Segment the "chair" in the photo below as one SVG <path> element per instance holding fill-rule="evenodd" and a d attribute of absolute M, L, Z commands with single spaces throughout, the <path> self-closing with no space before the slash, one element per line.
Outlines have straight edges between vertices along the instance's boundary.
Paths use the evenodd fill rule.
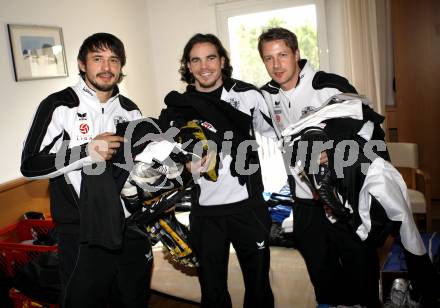
<path fill-rule="evenodd" d="M 431 180 L 429 174 L 419 169 L 418 151 L 418 144 L 413 143 L 388 142 L 387 146 L 393 166 L 401 173 L 408 187 L 408 193 L 411 206 L 411 209 L 418 224 L 420 215 L 426 215 L 426 231 L 431 233 L 432 223 L 431 185 Z"/>

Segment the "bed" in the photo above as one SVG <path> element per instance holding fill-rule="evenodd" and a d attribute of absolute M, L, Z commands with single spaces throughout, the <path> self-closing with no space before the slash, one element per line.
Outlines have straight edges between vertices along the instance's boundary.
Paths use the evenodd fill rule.
<path fill-rule="evenodd" d="M 313 287 L 310 281 L 304 261 L 302 257 L 296 249 L 271 246 L 271 261 L 270 276 L 271 284 L 275 299 L 275 308 L 286 308 L 290 307 L 301 308 L 316 307 Z M 159 292 L 194 302 L 200 302 L 200 288 L 195 269 L 187 268 L 183 267 L 172 262 L 164 251 L 162 245 L 158 244 L 153 247 L 154 262 L 154 266 L 152 275 L 151 288 Z M 228 280 L 228 285 L 231 296 L 233 307 L 243 307 L 244 285 L 238 261 L 234 250 L 231 246 L 230 254 Z M 187 217 L 188 213 L 179 213 L 177 216 L 182 223 L 187 224 Z"/>

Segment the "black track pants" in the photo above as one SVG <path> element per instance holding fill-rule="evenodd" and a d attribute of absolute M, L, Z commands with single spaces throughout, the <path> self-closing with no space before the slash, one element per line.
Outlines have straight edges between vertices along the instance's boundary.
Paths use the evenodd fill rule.
<path fill-rule="evenodd" d="M 295 245 L 302 255 L 305 261 L 311 281 L 314 287 L 317 302 L 321 304 L 344 305 L 352 305 L 361 304 L 368 307 L 379 307 L 379 261 L 376 248 L 367 245 L 359 240 L 355 234 L 344 225 L 338 223 L 332 224 L 325 216 L 324 211 L 320 205 L 303 204 L 296 202 L 294 213 L 294 235 Z"/>
<path fill-rule="evenodd" d="M 64 289 L 63 308 L 112 307 L 142 308 L 146 307 L 149 294 L 149 285 L 152 261 L 151 245 L 147 238 L 128 228 L 125 233 L 123 249 L 114 251 L 99 247 L 91 247 L 81 244 L 77 250 L 76 258 L 72 258 L 72 253 L 75 249 L 72 239 L 66 243 L 61 234 L 60 238 L 60 258 L 62 278 Z M 62 255 L 68 251 L 67 257 Z M 75 263 L 71 265 L 72 259 Z"/>
<path fill-rule="evenodd" d="M 232 307 L 227 287 L 227 281 L 229 250 L 231 242 L 235 250 L 241 267 L 244 279 L 245 289 L 244 308 L 273 308 L 274 300 L 269 280 L 270 255 L 269 246 L 269 233 L 271 221 L 266 207 L 262 207 L 236 214 L 221 216 L 197 216 L 191 215 L 191 239 L 200 263 L 199 277 L 202 293 L 202 307 L 211 308 L 221 308 Z"/>

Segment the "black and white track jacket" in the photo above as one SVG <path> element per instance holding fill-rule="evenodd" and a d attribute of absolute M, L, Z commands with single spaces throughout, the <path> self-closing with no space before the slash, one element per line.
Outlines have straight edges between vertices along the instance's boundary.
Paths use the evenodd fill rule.
<path fill-rule="evenodd" d="M 265 99 L 277 133 L 280 138 L 281 132 L 289 126 L 296 123 L 302 116 L 320 107 L 331 97 L 342 92 L 345 93 L 357 93 L 354 87 L 350 85 L 346 79 L 340 76 L 320 71 L 316 72 L 306 60 L 300 60 L 299 65 L 301 69 L 299 76 L 299 80 L 291 96 L 287 97 L 284 92 L 277 83 L 273 80 L 264 85 L 261 89 Z"/>
<path fill-rule="evenodd" d="M 251 140 L 255 140 L 254 135 L 254 131 L 271 138 L 276 138 L 267 107 L 259 90 L 252 85 L 246 83 L 235 79 L 225 79 L 222 88 L 220 100 L 216 99 L 214 103 L 210 106 L 208 98 L 205 104 L 198 109 L 198 113 L 203 115 L 204 120 L 208 121 L 218 129 L 223 125 L 218 121 L 226 111 L 222 110 L 221 104 L 232 106 L 229 116 L 238 111 L 250 118 L 249 123 L 233 123 L 228 130 L 236 126 L 246 126 L 247 131 L 242 134 Z M 259 197 L 262 191 L 261 169 L 248 177 L 247 185 L 240 185 L 238 177 L 231 174 L 231 163 L 233 163 L 233 158 L 228 154 L 224 155 L 221 151 L 220 155 L 221 165 L 216 183 L 203 178 L 197 179 L 198 189 L 197 203 L 202 207 L 212 213 L 216 212 L 215 208 L 219 209 L 225 206 L 229 208 L 234 207 L 228 205 L 240 204 L 244 201 L 252 197 L 253 193 L 257 194 L 254 189 L 256 187 L 250 187 L 250 183 L 254 180 L 260 184 L 254 184 L 259 186 Z M 164 98 L 168 108 L 162 111 L 161 119 L 179 116 L 179 114 L 170 110 L 173 106 L 167 102 L 167 98 Z M 188 86 L 187 92 L 180 95 L 191 97 L 192 92 L 196 92 L 194 86 Z M 223 209 L 219 212 L 224 213 L 228 211 Z M 259 165 L 257 156 L 257 161 L 253 163 Z M 172 92 L 166 97 L 170 98 Z M 216 106 L 219 106 L 218 111 Z"/>
<path fill-rule="evenodd" d="M 86 150 L 88 144 L 95 136 L 104 132 L 116 132 L 116 124 L 141 118 L 141 114 L 137 106 L 129 99 L 121 95 L 116 87 L 111 97 L 105 104 L 101 104 L 95 92 L 80 78 L 79 82 L 74 86 L 52 94 L 42 101 L 37 110 L 25 141 L 22 156 L 21 171 L 24 176 L 33 179 L 50 178 L 51 213 L 54 221 L 58 223 L 60 231 L 77 232 L 79 221 L 79 211 L 78 204 L 81 181 L 81 170 L 83 166 L 90 165 L 92 161 Z"/>
<path fill-rule="evenodd" d="M 263 135 L 274 137 L 274 131 L 269 116 L 268 111 L 263 98 L 256 88 L 243 82 L 236 80 L 230 79 L 225 81 L 221 97 L 221 100 L 228 103 L 238 110 L 253 117 L 253 129 Z M 248 189 L 238 183 L 238 178 L 231 175 L 230 170 L 230 164 L 232 160 L 229 154 L 221 158 L 223 167 L 219 171 L 219 177 L 217 182 L 212 182 L 200 177 L 199 184 L 201 188 L 199 200 L 200 205 L 216 205 L 237 202 L 249 198 Z"/>

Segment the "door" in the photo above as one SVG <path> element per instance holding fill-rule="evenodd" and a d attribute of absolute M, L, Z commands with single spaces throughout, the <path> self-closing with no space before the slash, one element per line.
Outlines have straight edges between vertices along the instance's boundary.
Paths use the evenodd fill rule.
<path fill-rule="evenodd" d="M 397 137 L 399 142 L 413 142 L 419 144 L 419 158 L 420 168 L 429 173 L 432 179 L 433 199 L 440 199 L 440 68 L 440 0 L 392 0 L 391 5 L 393 41 L 396 90 L 397 126 Z"/>

